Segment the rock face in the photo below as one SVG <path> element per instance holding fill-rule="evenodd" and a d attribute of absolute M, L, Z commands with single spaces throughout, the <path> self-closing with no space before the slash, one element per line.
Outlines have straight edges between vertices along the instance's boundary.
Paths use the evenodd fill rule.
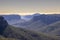
<path fill-rule="evenodd" d="M 45 23 L 46 24 L 50 24 L 55 22 L 60 21 L 60 17 L 52 15 L 48 15 L 40 14 L 34 14 L 33 17 L 33 21 L 38 21 L 39 20 Z"/>
<path fill-rule="evenodd" d="M 16 15 L 12 14 L 13 15 L 1 15 L 7 20 L 8 24 L 10 24 L 11 25 L 16 23 L 17 22 L 21 20 L 21 16 L 20 15 Z"/>
<path fill-rule="evenodd" d="M 0 33 L 2 36 L 3 32 L 8 25 L 7 21 L 3 18 L 5 17 L 0 16 Z"/>

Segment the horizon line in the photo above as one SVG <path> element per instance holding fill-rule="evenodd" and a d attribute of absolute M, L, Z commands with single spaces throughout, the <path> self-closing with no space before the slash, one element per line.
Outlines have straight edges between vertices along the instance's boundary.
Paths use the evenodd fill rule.
<path fill-rule="evenodd" d="M 28 15 L 39 14 L 51 15 L 52 14 L 60 14 L 60 13 L 42 13 L 37 12 L 33 13 L 0 13 L 0 15 Z"/>

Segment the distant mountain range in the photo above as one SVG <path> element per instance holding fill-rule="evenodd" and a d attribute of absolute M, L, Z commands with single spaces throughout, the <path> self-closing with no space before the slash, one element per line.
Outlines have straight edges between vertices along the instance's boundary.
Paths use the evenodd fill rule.
<path fill-rule="evenodd" d="M 49 40 L 47 39 L 52 40 L 52 39 L 56 40 L 58 39 L 54 37 L 54 38 L 49 35 L 48 36 L 42 33 L 38 33 L 38 31 L 36 34 L 36 32 L 25 29 L 15 27 L 8 24 L 8 23 L 3 16 L 0 16 L 0 40 Z"/>
<path fill-rule="evenodd" d="M 4 16 L 7 21 L 8 19 L 8 23 L 14 26 L 24 28 L 32 30 L 38 31 L 42 28 L 46 26 L 54 23 L 58 21 L 60 21 L 60 16 L 59 18 L 58 14 L 54 14 L 48 15 L 36 13 L 37 14 L 29 15 L 22 16 L 18 15 L 14 15 L 10 16 L 12 15 Z M 11 22 L 11 20 L 12 20 L 12 21 Z M 27 20 L 28 20 L 28 21 L 27 22 Z"/>
<path fill-rule="evenodd" d="M 54 15 L 52 14 L 52 15 L 44 15 L 44 14 L 34 14 L 34 15 L 31 15 L 31 16 L 29 15 L 29 17 L 28 16 L 22 16 L 25 17 L 25 18 L 22 19 L 20 15 L 2 15 L 2 16 L 0 16 L 0 40 L 60 40 L 60 16 L 59 16 L 57 14 L 56 15 L 55 14 Z M 2 17 L 2 16 L 4 16 Z M 27 19 L 26 19 L 27 18 Z M 29 19 L 29 20 L 28 19 Z M 7 20 L 7 21 L 6 21 Z M 28 20 L 28 21 L 27 21 Z"/>
<path fill-rule="evenodd" d="M 24 28 L 32 30 L 38 31 L 42 28 L 46 26 L 54 23 L 58 21 L 60 21 L 60 15 L 59 17 L 60 14 L 54 14 L 48 15 L 36 13 L 37 14 L 29 15 L 22 16 L 18 15 L 3 15 L 6 20 L 7 20 L 9 24 L 14 26 Z"/>
<path fill-rule="evenodd" d="M 16 15 L 12 14 L 14 15 L 3 15 L 3 16 L 7 21 L 8 23 L 12 25 L 13 24 L 18 22 L 19 20 L 20 22 L 21 16 L 20 15 Z"/>
<path fill-rule="evenodd" d="M 21 18 L 27 21 L 31 20 L 33 16 L 31 15 L 27 15 L 25 16 L 21 16 Z"/>

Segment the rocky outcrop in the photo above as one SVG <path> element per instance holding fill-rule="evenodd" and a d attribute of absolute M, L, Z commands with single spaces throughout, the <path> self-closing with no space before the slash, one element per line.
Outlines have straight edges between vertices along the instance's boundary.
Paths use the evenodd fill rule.
<path fill-rule="evenodd" d="M 3 32 L 8 25 L 7 21 L 3 18 L 5 17 L 0 16 L 0 33 L 2 36 Z"/>

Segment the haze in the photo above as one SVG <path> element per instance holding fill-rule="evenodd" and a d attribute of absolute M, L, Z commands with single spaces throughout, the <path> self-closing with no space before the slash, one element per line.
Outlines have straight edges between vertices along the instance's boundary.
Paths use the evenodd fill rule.
<path fill-rule="evenodd" d="M 58 13 L 59 15 L 60 13 L 60 0 L 0 0 L 0 14 L 16 14 L 27 15 L 35 13 L 48 14 L 54 14 L 52 13 L 56 14 Z"/>

